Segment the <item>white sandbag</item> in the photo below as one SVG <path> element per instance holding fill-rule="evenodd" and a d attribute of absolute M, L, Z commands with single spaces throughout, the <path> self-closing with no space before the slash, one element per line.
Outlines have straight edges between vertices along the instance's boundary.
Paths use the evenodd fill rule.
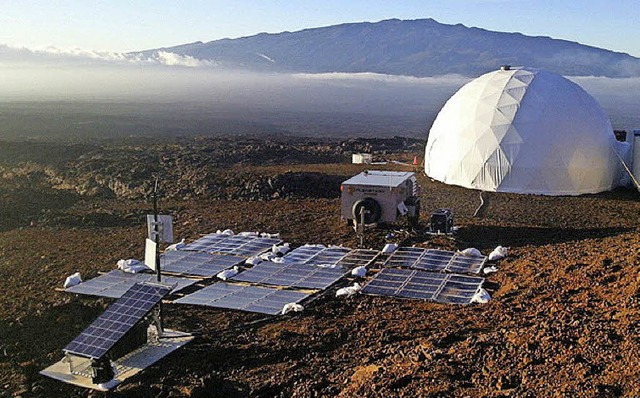
<path fill-rule="evenodd" d="M 508 249 L 502 246 L 497 246 L 489 255 L 488 257 L 489 261 L 496 261 L 501 259 L 507 257 L 508 251 Z"/>
<path fill-rule="evenodd" d="M 332 263 L 329 263 L 325 264 L 317 264 L 316 266 L 320 267 L 321 268 L 328 268 L 333 269 L 338 267 L 338 264 Z"/>
<path fill-rule="evenodd" d="M 128 273 L 139 273 L 145 271 L 150 270 L 150 268 L 142 262 L 138 260 L 134 259 L 128 259 L 126 260 L 122 259 L 117 262 L 117 267 L 121 270 Z"/>
<path fill-rule="evenodd" d="M 272 262 L 280 264 L 285 264 L 290 262 L 291 261 L 284 257 L 279 257 L 272 254 L 272 256 L 270 259 Z"/>
<path fill-rule="evenodd" d="M 471 303 L 478 303 L 483 304 L 488 302 L 491 300 L 491 296 L 489 294 L 485 289 L 481 288 L 471 299 Z"/>
<path fill-rule="evenodd" d="M 490 267 L 486 267 L 483 269 L 483 273 L 488 275 L 494 273 L 498 271 L 498 268 L 494 266 L 488 266 Z"/>
<path fill-rule="evenodd" d="M 273 253 L 277 255 L 283 255 L 290 251 L 290 248 L 289 243 L 285 243 L 281 245 L 273 245 L 272 248 L 272 253 Z"/>
<path fill-rule="evenodd" d="M 289 303 L 284 305 L 281 314 L 284 315 L 290 312 L 300 312 L 304 310 L 304 308 L 302 305 L 295 303 Z"/>
<path fill-rule="evenodd" d="M 231 269 L 230 269 L 222 271 L 216 275 L 217 278 L 222 280 L 225 281 L 230 278 L 231 278 L 236 275 L 237 275 L 240 270 L 238 266 L 235 266 Z"/>
<path fill-rule="evenodd" d="M 180 242 L 172 244 L 165 249 L 165 251 L 176 251 L 181 250 L 186 246 L 185 241 L 185 239 L 182 239 Z"/>
<path fill-rule="evenodd" d="M 239 233 L 238 236 L 249 237 L 260 237 L 259 232 L 244 231 L 244 232 Z"/>
<path fill-rule="evenodd" d="M 272 252 L 267 252 L 260 254 L 258 257 L 264 261 L 270 261 L 276 257 Z"/>
<path fill-rule="evenodd" d="M 253 257 L 249 257 L 245 262 L 245 264 L 253 266 L 257 265 L 263 262 L 264 261 L 261 257 L 257 256 L 251 256 Z"/>
<path fill-rule="evenodd" d="M 233 236 L 234 234 L 234 232 L 230 229 L 225 229 L 225 230 L 220 233 L 220 234 L 229 236 Z"/>
<path fill-rule="evenodd" d="M 355 285 L 339 289 L 336 293 L 336 297 L 339 297 L 344 296 L 349 297 L 355 294 L 359 291 L 361 290 L 361 286 L 358 282 L 353 284 Z"/>
<path fill-rule="evenodd" d="M 351 271 L 351 275 L 353 276 L 360 277 L 360 278 L 365 277 L 367 272 L 367 268 L 364 266 L 358 266 Z"/>
<path fill-rule="evenodd" d="M 391 253 L 397 250 L 398 247 L 397 244 L 389 243 L 384 246 L 382 250 L 382 253 Z"/>
<path fill-rule="evenodd" d="M 78 272 L 76 272 L 65 279 L 64 285 L 63 285 L 65 289 L 79 284 L 82 282 L 81 274 Z"/>
<path fill-rule="evenodd" d="M 280 233 L 268 233 L 264 232 L 259 235 L 264 238 L 280 239 Z"/>
<path fill-rule="evenodd" d="M 468 248 L 463 250 L 459 253 L 465 256 L 474 257 L 478 257 L 482 256 L 482 254 L 478 249 L 474 248 Z"/>

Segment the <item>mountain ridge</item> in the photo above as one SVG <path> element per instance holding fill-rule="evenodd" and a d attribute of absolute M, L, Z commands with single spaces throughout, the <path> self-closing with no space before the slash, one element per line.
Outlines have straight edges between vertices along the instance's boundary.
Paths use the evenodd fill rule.
<path fill-rule="evenodd" d="M 215 61 L 221 68 L 294 73 L 366 72 L 423 77 L 455 73 L 467 76 L 476 76 L 505 64 L 521 65 L 548 70 L 565 75 L 576 76 L 640 77 L 640 59 L 623 52 L 617 52 L 563 39 L 555 39 L 548 36 L 530 36 L 517 32 L 499 32 L 477 27 L 468 27 L 462 24 L 448 25 L 428 18 L 409 20 L 390 19 L 377 22 L 356 22 L 275 33 L 263 33 L 237 38 L 227 38 L 206 42 L 198 41 L 175 46 L 140 51 L 133 54 L 150 57 L 161 51 L 169 52 L 198 59 Z"/>

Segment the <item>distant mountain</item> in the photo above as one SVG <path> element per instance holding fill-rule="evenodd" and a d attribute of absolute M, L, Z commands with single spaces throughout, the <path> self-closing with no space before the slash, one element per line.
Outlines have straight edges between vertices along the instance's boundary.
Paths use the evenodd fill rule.
<path fill-rule="evenodd" d="M 516 33 L 496 32 L 474 27 L 470 28 L 461 24 L 451 25 L 442 24 L 432 19 L 408 20 L 391 19 L 375 23 L 353 23 L 274 34 L 262 33 L 244 38 L 215 40 L 207 43 L 198 42 L 172 47 L 144 51 L 133 54 L 145 57 L 157 57 L 159 53 L 167 52 L 209 61 L 223 68 L 264 71 L 315 73 L 338 72 L 367 72 L 424 77 L 448 74 L 475 76 L 494 69 L 503 64 L 522 65 L 544 69 L 570 76 L 592 76 L 623 77 L 640 76 L 640 59 L 626 54 L 547 37 L 534 37 Z"/>

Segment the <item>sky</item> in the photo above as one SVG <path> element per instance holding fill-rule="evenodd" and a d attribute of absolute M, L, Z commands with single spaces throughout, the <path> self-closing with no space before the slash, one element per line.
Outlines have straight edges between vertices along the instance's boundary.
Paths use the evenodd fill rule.
<path fill-rule="evenodd" d="M 432 18 L 442 23 L 467 25 L 494 30 L 565 39 L 629 54 L 640 58 L 640 0 L 416 0 L 394 1 L 372 0 L 286 0 L 191 0 L 177 1 L 155 0 L 49 0 L 0 0 L 0 44 L 40 49 L 52 46 L 63 49 L 78 48 L 88 50 L 124 52 L 163 47 L 193 42 L 247 36 L 262 32 L 276 33 L 350 22 L 375 21 L 392 18 L 407 19 Z"/>

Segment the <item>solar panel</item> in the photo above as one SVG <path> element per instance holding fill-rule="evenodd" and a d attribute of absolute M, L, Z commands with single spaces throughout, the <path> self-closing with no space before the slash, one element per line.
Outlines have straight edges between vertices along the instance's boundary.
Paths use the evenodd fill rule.
<path fill-rule="evenodd" d="M 408 247 L 400 247 L 391 254 L 385 263 L 385 267 L 396 266 L 412 267 L 420 257 L 427 250 L 422 248 Z"/>
<path fill-rule="evenodd" d="M 245 259 L 241 257 L 231 255 L 211 254 L 201 252 L 185 251 L 170 251 L 161 255 L 160 262 L 162 272 L 170 272 L 185 275 L 207 277 L 212 277 L 223 270 L 228 269 L 243 262 Z"/>
<path fill-rule="evenodd" d="M 182 304 L 200 305 L 218 308 L 233 309 L 272 315 L 276 315 L 280 313 L 285 305 L 292 302 L 297 303 L 307 298 L 310 294 L 295 291 L 281 290 L 265 287 L 236 285 L 222 282 L 218 282 L 175 301 L 173 303 Z"/>
<path fill-rule="evenodd" d="M 143 284 L 139 283 L 134 285 L 129 289 L 88 327 L 83 332 L 64 348 L 65 352 L 95 359 L 103 358 L 113 346 L 160 302 L 171 291 L 171 287 L 155 284 Z"/>
<path fill-rule="evenodd" d="M 378 256 L 379 252 L 375 250 L 363 249 L 357 249 L 351 251 L 345 256 L 337 262 L 337 265 L 342 267 L 346 269 L 352 269 L 359 266 L 367 266 Z"/>
<path fill-rule="evenodd" d="M 478 274 L 481 270 L 487 260 L 487 256 L 466 256 L 459 253 L 456 253 L 448 266 L 447 271 L 453 272 L 464 273 L 469 273 Z"/>
<path fill-rule="evenodd" d="M 415 270 L 386 268 L 382 270 L 363 288 L 362 292 L 367 294 L 429 300 L 442 303 L 469 304 L 474 295 L 478 292 L 484 282 L 484 278 L 452 274 L 437 273 Z"/>
<path fill-rule="evenodd" d="M 331 265 L 336 264 L 352 249 L 338 246 L 325 247 L 321 245 L 306 245 L 297 248 L 286 254 L 284 258 L 290 262 L 320 265 Z"/>
<path fill-rule="evenodd" d="M 337 264 L 351 249 L 344 247 L 333 246 L 325 249 L 320 252 L 307 261 L 306 264 L 319 265 L 330 265 Z"/>
<path fill-rule="evenodd" d="M 448 269 L 449 264 L 453 257 L 455 253 L 453 252 L 441 250 L 425 250 L 422 254 L 411 267 L 413 268 L 431 271 L 444 271 Z"/>
<path fill-rule="evenodd" d="M 202 237 L 193 242 L 186 245 L 183 250 L 198 251 L 208 251 L 208 248 L 223 240 L 227 239 L 230 236 L 219 234 L 213 233 Z"/>
<path fill-rule="evenodd" d="M 263 262 L 232 277 L 230 280 L 288 287 L 315 289 L 325 289 L 330 286 L 345 275 L 348 271 L 340 267 L 331 268 L 299 263 L 283 263 Z"/>
<path fill-rule="evenodd" d="M 451 251 L 410 247 L 400 247 L 390 256 L 385 263 L 385 267 L 396 267 L 400 266 L 430 271 L 447 272 L 469 273 L 478 274 L 486 261 L 486 256 L 466 256 L 462 254 Z"/>
<path fill-rule="evenodd" d="M 321 252 L 327 248 L 322 245 L 306 245 L 294 249 L 285 255 L 284 258 L 292 262 L 305 263 L 313 257 Z"/>
<path fill-rule="evenodd" d="M 236 255 L 245 257 L 249 257 L 263 253 L 274 245 L 282 242 L 282 240 L 275 238 L 270 238 L 255 236 L 233 235 L 233 236 L 218 234 L 209 234 L 185 246 L 184 250 L 193 251 L 199 251 L 213 253 L 223 253 Z"/>
<path fill-rule="evenodd" d="M 108 273 L 86 281 L 72 287 L 68 288 L 64 291 L 72 293 L 92 295 L 111 298 L 119 298 L 136 283 L 148 282 L 152 283 L 156 282 L 156 275 L 148 273 L 127 273 L 120 270 L 113 270 Z M 197 280 L 184 278 L 163 276 L 162 283 L 172 286 L 175 285 L 172 293 L 179 291 L 197 282 Z"/>

